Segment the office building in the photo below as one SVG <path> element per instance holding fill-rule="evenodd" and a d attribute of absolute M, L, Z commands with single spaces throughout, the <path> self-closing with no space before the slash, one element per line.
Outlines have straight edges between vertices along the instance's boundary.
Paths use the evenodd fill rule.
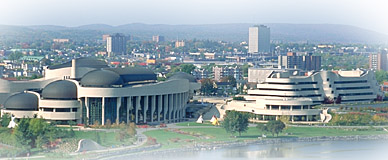
<path fill-rule="evenodd" d="M 292 52 L 288 52 L 286 56 L 278 56 L 278 66 L 288 69 L 297 69 L 310 71 L 313 70 L 317 71 L 320 70 L 321 66 L 321 56 L 312 56 L 312 54 L 308 54 L 302 53 L 304 54 L 299 54 Z"/>
<path fill-rule="evenodd" d="M 152 37 L 152 41 L 157 42 L 161 42 L 165 41 L 165 40 L 164 36 L 156 35 L 155 35 Z"/>
<path fill-rule="evenodd" d="M 185 43 L 182 39 L 182 41 L 176 41 L 175 44 L 175 48 L 182 47 L 186 46 L 185 45 Z"/>
<path fill-rule="evenodd" d="M 106 36 L 107 43 L 106 50 L 107 48 L 108 56 L 112 56 L 114 54 L 125 54 L 127 49 L 126 46 L 127 39 L 125 35 L 117 33 L 118 34 L 111 35 L 107 37 Z"/>
<path fill-rule="evenodd" d="M 257 26 L 251 27 L 249 29 L 249 46 L 248 53 L 266 53 L 270 52 L 270 28 L 266 26 L 262 25 Z"/>
<path fill-rule="evenodd" d="M 69 42 L 69 39 L 53 39 L 53 42 L 58 43 L 64 43 Z"/>
<path fill-rule="evenodd" d="M 213 69 L 214 80 L 216 81 L 220 81 L 223 77 L 232 76 L 237 80 L 243 79 L 243 76 L 241 67 L 237 66 L 220 66 L 214 66 Z"/>
<path fill-rule="evenodd" d="M 369 56 L 369 68 L 372 69 L 377 70 L 381 70 L 388 71 L 388 66 L 387 53 L 383 52 L 385 53 L 370 53 Z"/>
<path fill-rule="evenodd" d="M 59 123 L 67 123 L 73 121 L 82 124 L 105 124 L 109 121 L 113 123 L 117 122 L 122 123 L 135 122 L 136 124 L 159 123 L 165 123 L 182 121 L 185 117 L 185 113 L 186 105 L 196 90 L 200 89 L 200 84 L 195 81 L 195 78 L 187 74 L 179 73 L 162 82 L 158 82 L 154 73 L 149 69 L 137 67 L 117 68 L 109 68 L 105 62 L 87 58 L 80 58 L 64 64 L 56 65 L 46 68 L 46 77 L 32 81 L 15 82 L 3 80 L 0 80 L 0 99 L 4 106 L 1 110 L 2 114 L 8 113 L 13 114 L 16 118 L 33 117 L 36 115 L 50 121 L 55 121 Z"/>

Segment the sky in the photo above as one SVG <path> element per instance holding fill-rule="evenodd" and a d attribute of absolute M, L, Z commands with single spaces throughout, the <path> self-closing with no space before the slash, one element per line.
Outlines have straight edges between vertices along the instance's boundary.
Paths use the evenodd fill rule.
<path fill-rule="evenodd" d="M 113 26 L 132 23 L 161 24 L 208 24 L 231 23 L 283 23 L 306 24 L 342 24 L 351 25 L 388 34 L 388 1 L 384 0 L 0 0 L 0 24 L 7 25 L 48 25 L 77 26 L 91 24 L 107 24 Z"/>

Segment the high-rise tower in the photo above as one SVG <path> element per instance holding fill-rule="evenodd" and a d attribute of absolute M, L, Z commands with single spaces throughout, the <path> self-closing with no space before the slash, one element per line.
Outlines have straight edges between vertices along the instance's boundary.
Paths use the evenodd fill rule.
<path fill-rule="evenodd" d="M 249 53 L 256 53 L 260 52 L 262 53 L 266 52 L 270 52 L 270 28 L 266 26 L 262 25 L 257 26 L 251 27 L 249 29 Z"/>

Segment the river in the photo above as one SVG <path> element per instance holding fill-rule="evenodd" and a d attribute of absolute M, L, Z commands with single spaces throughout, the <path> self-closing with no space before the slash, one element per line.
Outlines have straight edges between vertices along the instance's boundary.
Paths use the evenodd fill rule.
<path fill-rule="evenodd" d="M 354 159 L 367 160 L 388 160 L 388 140 L 383 140 L 379 141 L 373 140 L 362 140 L 360 141 L 334 141 L 302 142 L 298 142 L 277 144 L 255 145 L 251 145 L 240 147 L 218 149 L 209 151 L 184 152 L 176 153 L 170 153 L 155 155 L 143 155 L 138 157 L 126 156 L 125 155 L 114 158 L 115 160 L 124 159 L 160 160 L 212 160 L 231 159 L 242 160 L 265 159 L 289 160 L 312 159 L 349 159 L 356 160 Z"/>

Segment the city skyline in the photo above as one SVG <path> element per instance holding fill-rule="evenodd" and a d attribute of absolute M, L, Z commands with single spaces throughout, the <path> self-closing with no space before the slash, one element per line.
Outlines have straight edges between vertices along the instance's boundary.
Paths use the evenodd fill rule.
<path fill-rule="evenodd" d="M 385 9 L 387 2 L 375 0 L 369 1 L 353 1 L 345 0 L 341 1 L 327 0 L 311 1 L 303 0 L 287 1 L 283 0 L 271 1 L 264 0 L 258 1 L 249 0 L 237 1 L 233 0 L 229 1 L 224 1 L 216 0 L 212 1 L 198 0 L 192 0 L 181 2 L 176 0 L 158 1 L 151 0 L 143 1 L 132 1 L 128 2 L 117 0 L 106 3 L 103 1 L 94 1 L 86 0 L 81 2 L 72 0 L 68 1 L 56 1 L 55 3 L 45 0 L 28 1 L 24 0 L 14 1 L 6 1 L 0 2 L 0 9 L 3 13 L 0 17 L 1 24 L 6 25 L 47 25 L 78 26 L 90 24 L 97 24 L 120 25 L 132 23 L 161 24 L 211 24 L 234 23 L 285 23 L 308 24 L 343 24 L 350 25 L 372 30 L 383 33 L 388 34 L 388 24 L 381 15 L 388 14 Z"/>

